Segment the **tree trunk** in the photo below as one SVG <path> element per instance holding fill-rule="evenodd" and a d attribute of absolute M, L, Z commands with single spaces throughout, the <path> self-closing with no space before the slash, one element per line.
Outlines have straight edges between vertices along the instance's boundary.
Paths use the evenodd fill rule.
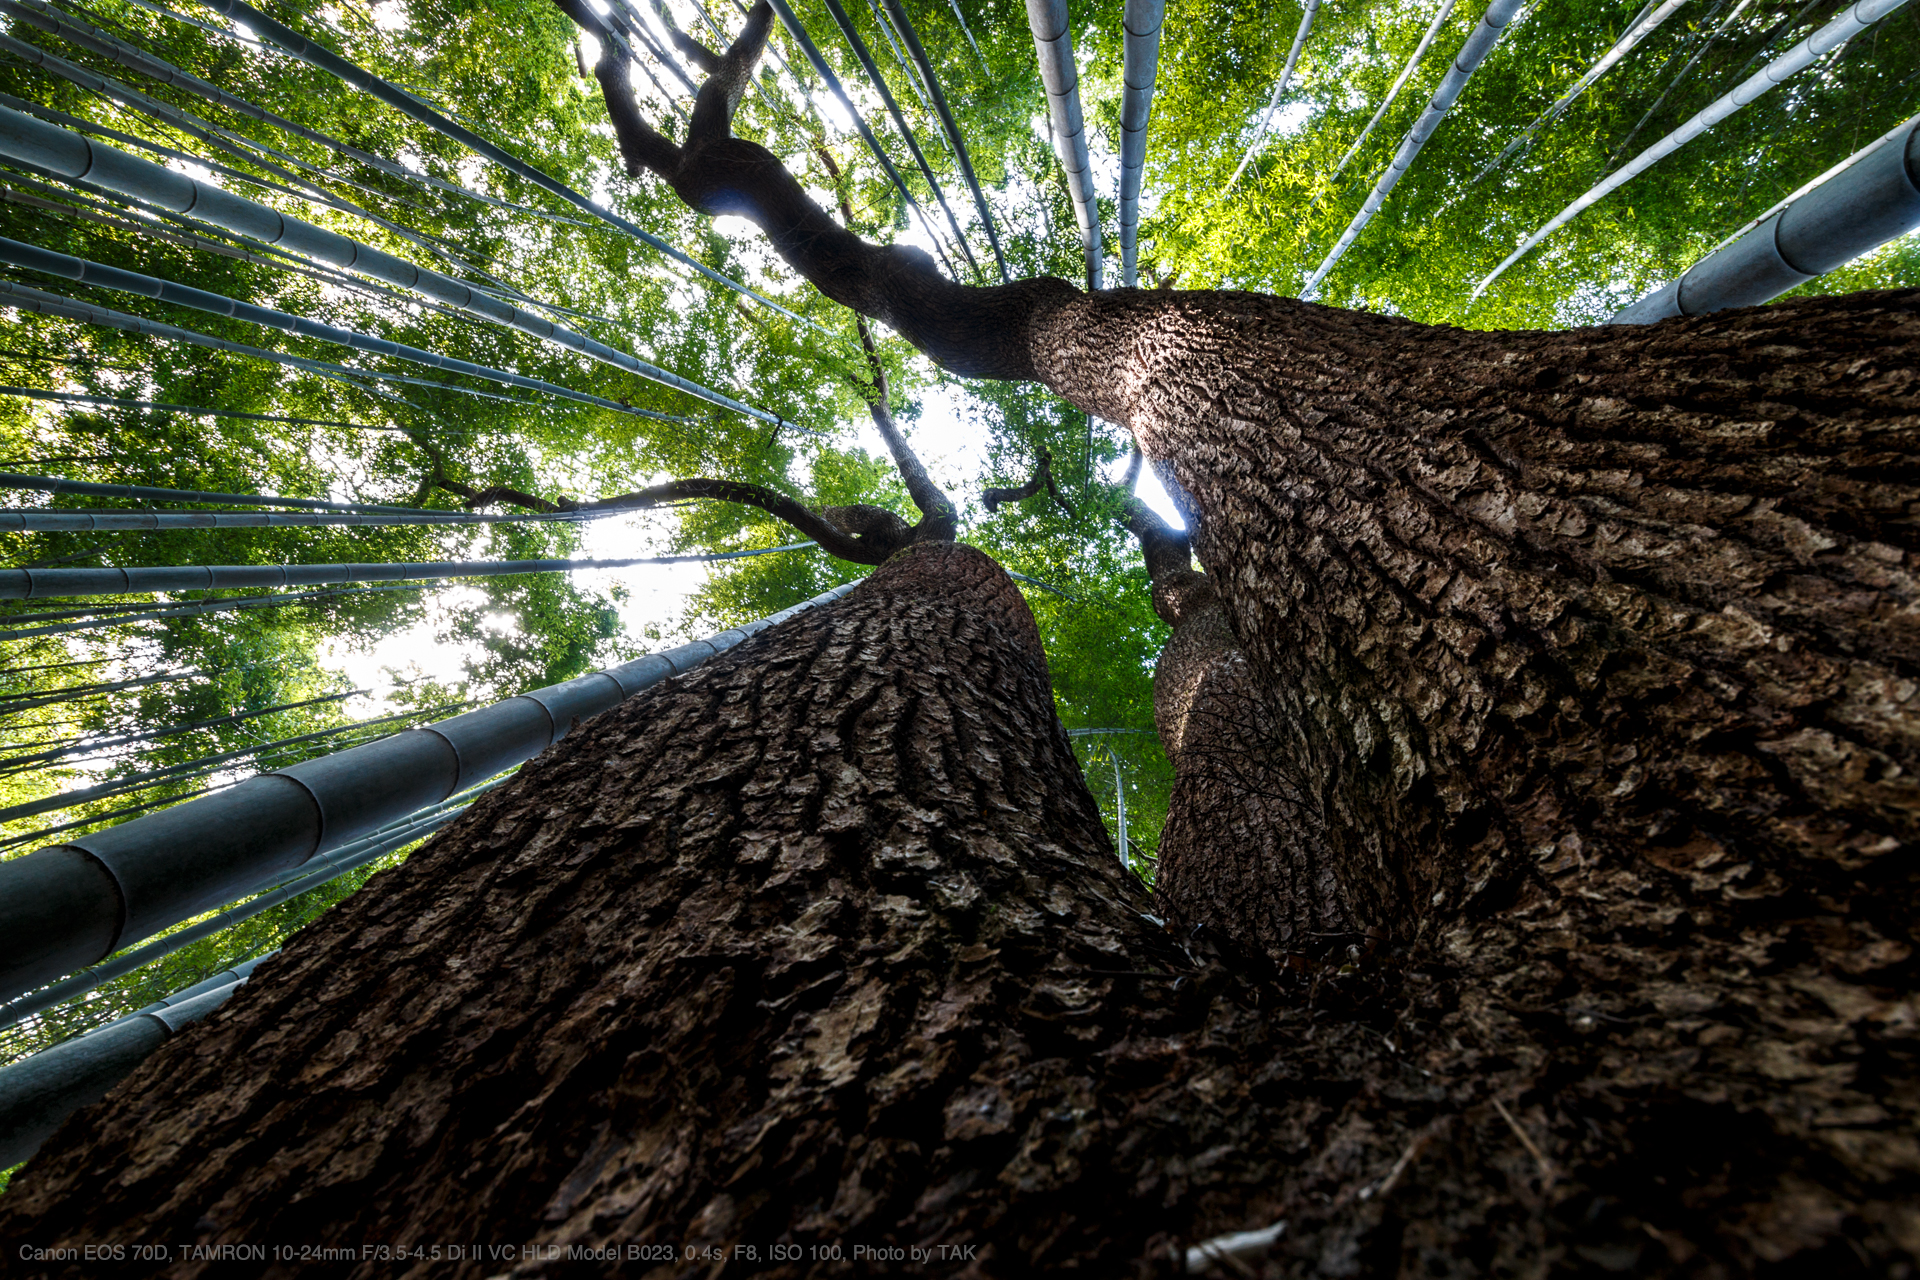
<path fill-rule="evenodd" d="M 1156 863 L 1155 894 L 1160 910 L 1180 937 L 1204 931 L 1240 963 L 1272 974 L 1357 951 L 1371 940 L 1354 928 L 1335 877 L 1313 781 L 1294 772 L 1300 746 L 1276 741 L 1283 731 L 1237 642 L 1210 578 L 1184 570 L 1154 581 L 1155 607 L 1174 629 L 1157 662 L 1153 683 L 1156 727 L 1176 773 Z"/>
<path fill-rule="evenodd" d="M 1434 1080 L 1434 1100 L 1393 1110 L 1408 1159 L 1440 1163 L 1443 1188 L 1487 1155 L 1461 1125 L 1479 1099 L 1505 1106 L 1488 1139 L 1512 1118 L 1501 1212 L 1599 1221 L 1620 1234 L 1587 1260 L 1650 1269 L 1781 1263 L 1900 1272 L 1920 1253 L 1913 936 L 1920 703 L 1915 700 L 1916 360 L 1920 336 L 1912 292 L 1814 300 L 1644 328 L 1554 333 L 1471 333 L 1243 294 L 1119 294 L 1057 307 L 1034 326 L 1039 375 L 1083 408 L 1125 422 L 1191 497 L 1198 551 L 1267 697 L 1282 774 L 1312 782 L 1301 857 L 1325 834 L 1322 868 L 1359 927 L 1390 940 L 1354 968 L 1385 963 L 1407 987 L 1384 1039 Z M 1504 1236 L 1463 1196 L 1399 1226 L 1380 1208 L 1328 1215 L 1323 1257 L 1360 1245 L 1408 1255 Z M 1263 895 L 1269 915 L 1299 909 L 1281 876 L 1214 877 L 1186 907 L 1251 945 L 1261 929 L 1243 903 Z M 1412 1178 L 1370 1106 L 1354 1110 L 1364 1164 Z"/>
<path fill-rule="evenodd" d="M 1266 704 L 1276 767 L 1301 781 L 1295 868 L 1369 941 L 1268 984 L 1186 961 L 1119 870 L 1054 720 L 1032 625 L 1005 580 L 965 548 L 914 547 L 854 594 L 594 723 L 394 875 L 328 918 L 213 1019 L 60 1134 L 0 1203 L 7 1240 L 466 1241 L 752 1247 L 769 1275 L 836 1269 L 810 1256 L 768 1264 L 772 1244 L 972 1248 L 981 1275 L 1078 1266 L 1106 1275 L 1175 1265 L 1178 1242 L 1288 1220 L 1266 1268 L 1282 1274 L 1908 1272 L 1920 1250 L 1913 960 L 1915 407 L 1913 294 L 1819 300 L 1622 332 L 1471 334 L 1240 294 L 1076 294 L 1034 286 L 1020 344 L 1049 386 L 1132 429 L 1192 498 L 1200 553 Z M 1279 892 L 1253 870 L 1220 882 L 1210 915 L 1231 936 L 1237 895 Z M 1315 920 L 1286 900 L 1271 919 Z"/>
<path fill-rule="evenodd" d="M 1211 1000 L 1222 975 L 1192 981 L 1190 960 L 1144 913 L 1150 901 L 1115 856 L 1056 717 L 1035 623 L 1009 579 L 976 550 L 933 543 L 905 551 L 840 603 L 803 616 L 585 725 L 414 856 L 301 934 L 219 1013 L 170 1044 L 103 1103 L 70 1120 L 0 1198 L 0 1237 L 45 1249 L 91 1240 L 315 1246 L 496 1246 L 514 1253 L 414 1264 L 417 1275 L 606 1274 L 605 1261 L 565 1254 L 614 1248 L 628 1272 L 714 1273 L 707 1249 L 742 1249 L 740 1270 L 779 1276 L 847 1270 L 860 1248 L 924 1249 L 925 1271 L 1021 1274 L 1078 1263 L 1129 1275 L 1194 1220 L 1193 1155 L 1243 1144 L 1268 1113 L 1220 1111 L 1206 1059 L 1239 1060 L 1236 1033 L 1212 1049 L 1208 1027 L 1240 1007 Z M 370 1250 L 350 1269 L 367 1276 L 409 1271 Z M 206 1263 L 175 1249 L 169 1271 L 199 1275 Z"/>

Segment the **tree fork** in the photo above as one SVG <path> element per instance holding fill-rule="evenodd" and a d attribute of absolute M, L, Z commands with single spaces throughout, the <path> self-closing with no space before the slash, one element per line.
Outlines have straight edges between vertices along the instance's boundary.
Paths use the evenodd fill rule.
<path fill-rule="evenodd" d="M 1319 814 L 1341 900 L 1373 953 L 1459 983 L 1436 1076 L 1494 1058 L 1521 1063 L 1519 1093 L 1565 1146 L 1560 1175 L 1526 1194 L 1568 1204 L 1602 1184 L 1632 1189 L 1641 1226 L 1678 1232 L 1662 1266 L 1704 1247 L 1742 1267 L 1841 1248 L 1835 1223 L 1856 1222 L 1854 1244 L 1891 1266 L 1920 1252 L 1920 1227 L 1900 1205 L 1920 1181 L 1920 1151 L 1883 1136 L 1920 1124 L 1916 1105 L 1855 1057 L 1862 1037 L 1912 1070 L 1920 706 L 1915 701 L 1915 504 L 1920 504 L 1920 402 L 1905 371 L 1920 361 L 1914 291 L 1807 300 L 1621 332 L 1471 333 L 1247 293 L 1115 290 L 1088 296 L 1055 279 L 970 291 L 911 269 L 912 255 L 810 234 L 823 215 L 751 144 L 691 142 L 660 170 L 696 208 L 717 185 L 822 292 L 880 319 L 957 372 L 1037 379 L 1084 411 L 1124 424 L 1191 501 L 1197 551 Z M 1681 1161 L 1718 1189 L 1684 1210 L 1623 1172 L 1662 1148 L 1661 1119 L 1682 1115 L 1716 1135 Z M 1462 1130 L 1447 1125 L 1387 1157 L 1460 1149 Z M 1815 1115 L 1875 1117 L 1834 1139 Z M 1596 1160 L 1591 1181 L 1566 1178 L 1564 1158 Z M 1610 1155 L 1590 1142 L 1595 1124 L 1623 1145 Z"/>
<path fill-rule="evenodd" d="M 1192 1208 L 1159 1209 L 1187 1180 L 1182 1151 L 1195 1134 L 1229 1135 L 1276 1116 L 1222 1111 L 1184 1087 L 1215 1035 L 1237 1037 L 1255 992 L 1218 999 L 1227 975 L 1204 972 L 1148 918 L 1145 892 L 1120 868 L 1056 717 L 1037 629 L 1013 583 L 979 551 L 937 542 L 909 548 L 846 597 L 601 715 L 477 805 L 421 852 L 294 939 L 242 994 L 52 1138 L 0 1205 L 7 1238 L 67 1239 L 86 1219 L 174 1240 L 474 1239 L 558 1246 L 515 1274 L 604 1274 L 604 1264 L 555 1262 L 571 1246 L 658 1265 L 685 1247 L 802 1244 L 807 1261 L 760 1260 L 774 1277 L 826 1270 L 810 1246 L 937 1247 L 1004 1275 L 1079 1262 L 1115 1275 L 1154 1270 L 1192 1229 Z M 506 1265 L 470 1256 L 452 1274 L 494 1275 Z"/>

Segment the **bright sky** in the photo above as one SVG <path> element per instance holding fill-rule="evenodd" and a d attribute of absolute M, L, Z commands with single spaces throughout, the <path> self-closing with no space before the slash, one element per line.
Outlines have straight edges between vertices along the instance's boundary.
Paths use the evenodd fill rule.
<path fill-rule="evenodd" d="M 324 666 L 345 672 L 355 687 L 373 688 L 375 696 L 353 699 L 345 707 L 356 719 L 383 714 L 396 681 L 428 677 L 448 684 L 461 679 L 465 663 L 480 656 L 475 647 L 441 643 L 434 634 L 444 625 L 432 619 L 385 637 L 369 650 L 355 650 L 333 641 L 321 650 Z M 909 438 L 937 484 L 963 492 L 977 485 L 985 464 L 980 435 L 963 414 L 964 390 L 940 386 L 923 397 L 920 419 L 908 429 Z M 686 598 L 703 584 L 711 571 L 707 565 L 685 563 L 577 572 L 574 581 L 584 589 L 607 591 L 617 584 L 625 585 L 629 597 L 621 612 L 628 636 L 639 636 L 647 624 L 673 624 L 684 613 Z M 657 555 L 672 517 L 668 513 L 643 513 L 591 522 L 586 527 L 579 558 L 612 559 Z M 1154 510 L 1178 528 L 1184 525 L 1151 468 L 1144 468 L 1136 492 Z M 434 617 L 475 608 L 484 598 L 478 588 L 454 587 L 430 595 Z M 860 418 L 853 443 L 882 457 L 886 447 L 869 419 Z M 501 628 L 511 624 L 503 615 L 494 620 Z"/>

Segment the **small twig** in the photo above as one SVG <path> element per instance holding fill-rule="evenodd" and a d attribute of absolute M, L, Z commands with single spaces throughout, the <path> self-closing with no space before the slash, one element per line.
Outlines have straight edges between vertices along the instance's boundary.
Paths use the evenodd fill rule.
<path fill-rule="evenodd" d="M 1430 1127 L 1417 1133 L 1377 1187 L 1364 1189 L 1359 1194 L 1359 1199 L 1365 1201 L 1377 1196 L 1385 1196 L 1391 1192 L 1405 1171 L 1430 1139 L 1434 1130 Z"/>
<path fill-rule="evenodd" d="M 1554 1166 L 1526 1131 L 1498 1098 L 1493 1098 L 1492 1104 L 1509 1126 L 1519 1140 L 1536 1161 L 1540 1169 L 1544 1188 L 1552 1186 L 1557 1176 Z"/>

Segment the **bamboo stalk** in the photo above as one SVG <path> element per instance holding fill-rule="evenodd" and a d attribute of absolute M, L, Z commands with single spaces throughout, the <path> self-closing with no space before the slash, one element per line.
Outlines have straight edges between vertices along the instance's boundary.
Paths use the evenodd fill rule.
<path fill-rule="evenodd" d="M 1471 297 L 1477 300 L 1504 272 L 1555 231 L 1587 209 L 1705 132 L 1902 6 L 1908 0 L 1859 0 L 1808 38 L 1802 40 L 1658 142 L 1587 191 L 1531 235 L 1476 286 Z"/>

